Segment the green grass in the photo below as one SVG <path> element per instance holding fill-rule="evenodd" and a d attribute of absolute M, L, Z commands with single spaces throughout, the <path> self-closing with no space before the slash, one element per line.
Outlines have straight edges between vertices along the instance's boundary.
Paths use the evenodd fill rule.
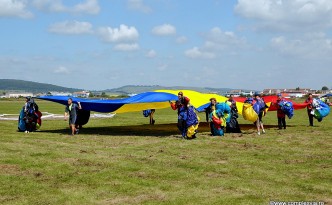
<path fill-rule="evenodd" d="M 148 125 L 148 119 L 143 117 L 141 112 L 120 114 L 110 119 L 91 119 L 78 136 L 73 137 L 69 136 L 68 122 L 61 120 L 44 120 L 40 131 L 28 134 L 17 132 L 17 121 L 0 121 L 1 134 L 0 141 L 0 204 L 268 204 L 270 200 L 275 201 L 322 201 L 332 204 L 332 161 L 331 116 L 326 117 L 321 123 L 315 122 L 315 127 L 308 127 L 308 121 L 305 110 L 296 111 L 294 118 L 287 121 L 288 125 L 287 130 L 276 130 L 276 112 L 269 112 L 264 119 L 267 133 L 265 135 L 257 136 L 253 125 L 240 118 L 243 134 L 228 134 L 224 137 L 210 137 L 207 123 L 200 123 L 198 139 L 192 140 L 182 140 L 176 127 L 176 112 L 170 109 L 158 110 L 155 115 L 156 125 L 152 126 Z M 22 100 L 10 101 L 0 100 L 0 113 L 17 114 L 25 101 Z M 52 102 L 37 101 L 41 110 L 60 114 L 64 113 L 64 106 Z M 203 121 L 205 115 L 200 115 Z"/>

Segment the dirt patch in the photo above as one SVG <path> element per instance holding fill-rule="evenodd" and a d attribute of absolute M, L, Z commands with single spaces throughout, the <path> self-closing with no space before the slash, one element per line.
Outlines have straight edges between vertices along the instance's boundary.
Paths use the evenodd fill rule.
<path fill-rule="evenodd" d="M 14 175 L 24 175 L 21 173 L 23 173 L 18 165 L 2 164 L 0 166 L 0 172 L 1 174 Z"/>
<path fill-rule="evenodd" d="M 100 203 L 101 204 L 140 204 L 144 202 L 145 201 L 157 201 L 159 202 L 166 201 L 166 197 L 164 193 L 156 193 L 147 195 L 130 196 L 126 196 L 120 197 L 120 196 L 115 198 L 106 200 Z"/>
<path fill-rule="evenodd" d="M 221 178 L 223 175 L 219 173 L 213 172 L 209 172 L 205 173 L 205 176 L 209 178 Z"/>

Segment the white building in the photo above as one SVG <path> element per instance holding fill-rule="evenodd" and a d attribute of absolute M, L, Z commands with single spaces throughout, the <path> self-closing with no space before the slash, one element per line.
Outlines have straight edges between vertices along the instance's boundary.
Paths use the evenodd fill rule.
<path fill-rule="evenodd" d="M 73 93 L 73 97 L 79 97 L 88 98 L 90 94 L 90 92 L 88 91 L 81 91 L 79 92 L 75 92 Z"/>
<path fill-rule="evenodd" d="M 12 98 L 27 97 L 32 97 L 33 95 L 33 93 L 7 93 L 6 96 L 8 98 Z"/>
<path fill-rule="evenodd" d="M 51 91 L 47 94 L 53 96 L 72 96 L 72 93 L 65 92 L 61 92 Z"/>

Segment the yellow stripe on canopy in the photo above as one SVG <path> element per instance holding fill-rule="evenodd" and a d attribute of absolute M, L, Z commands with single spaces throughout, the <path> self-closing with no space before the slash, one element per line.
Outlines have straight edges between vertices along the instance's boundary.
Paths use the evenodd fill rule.
<path fill-rule="evenodd" d="M 162 92 L 169 93 L 177 95 L 178 93 L 178 92 L 182 91 L 184 96 L 188 97 L 190 100 L 190 104 L 197 108 L 205 104 L 210 102 L 210 98 L 217 98 L 215 99 L 219 102 L 225 102 L 228 98 L 225 97 L 220 95 L 214 94 L 206 94 L 200 93 L 196 91 L 188 90 L 155 90 L 155 92 Z"/>
<path fill-rule="evenodd" d="M 170 108 L 170 106 L 169 102 L 153 102 L 155 103 L 148 102 L 150 103 L 144 103 L 126 104 L 124 105 L 115 111 L 115 113 L 119 113 L 132 112 L 145 110 L 152 109 L 157 109 Z"/>

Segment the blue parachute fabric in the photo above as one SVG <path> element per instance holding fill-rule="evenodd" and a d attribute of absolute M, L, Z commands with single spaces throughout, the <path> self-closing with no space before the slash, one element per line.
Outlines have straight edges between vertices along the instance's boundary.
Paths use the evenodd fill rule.
<path fill-rule="evenodd" d="M 197 115 L 194 110 L 194 107 L 190 106 L 189 106 L 187 110 L 186 126 L 189 127 L 193 125 L 194 125 L 198 124 L 198 120 Z"/>
<path fill-rule="evenodd" d="M 313 105 L 314 109 L 314 116 L 319 122 L 330 113 L 330 107 L 322 101 L 319 99 L 314 99 Z"/>
<path fill-rule="evenodd" d="M 150 113 L 151 115 L 151 110 L 150 109 L 148 110 L 143 110 L 143 116 L 145 117 L 149 117 Z"/>
<path fill-rule="evenodd" d="M 19 116 L 18 123 L 18 130 L 24 132 L 26 130 L 26 126 L 25 119 L 24 120 L 25 115 L 24 108 L 22 108 Z"/>
<path fill-rule="evenodd" d="M 208 107 L 210 107 L 208 106 L 212 103 L 209 103 L 211 102 L 207 103 L 198 107 L 198 108 L 195 109 L 199 112 L 205 111 L 204 110 Z"/>
<path fill-rule="evenodd" d="M 231 121 L 232 115 L 233 114 L 228 114 L 226 118 L 224 119 L 226 119 L 226 123 L 229 123 Z"/>
<path fill-rule="evenodd" d="M 212 126 L 213 136 L 224 136 L 224 129 L 220 128 L 216 128 L 215 126 Z"/>
<path fill-rule="evenodd" d="M 279 104 L 279 105 L 281 108 L 281 109 L 288 117 L 290 119 L 294 116 L 294 112 L 293 103 L 289 101 L 282 100 Z"/>
<path fill-rule="evenodd" d="M 226 113 L 230 113 L 231 109 L 229 105 L 223 102 L 222 103 L 218 103 L 216 106 L 216 110 L 219 112 L 224 113 L 222 114 Z"/>
<path fill-rule="evenodd" d="M 245 98 L 247 99 L 243 102 L 245 103 L 252 104 L 254 100 L 253 98 L 249 97 L 250 98 Z"/>
<path fill-rule="evenodd" d="M 177 100 L 178 98 L 176 95 L 168 93 L 160 92 L 146 92 L 134 96 L 122 99 L 109 100 L 97 99 L 92 99 L 80 98 L 65 96 L 41 96 L 37 98 L 39 99 L 46 100 L 62 104 L 67 105 L 68 98 L 72 98 L 74 103 L 80 102 L 84 110 L 88 110 L 98 112 L 113 112 L 121 107 L 126 104 L 145 103 L 164 102 Z"/>
<path fill-rule="evenodd" d="M 320 97 L 332 97 L 332 93 L 327 93 L 329 94 L 326 94 Z"/>
<path fill-rule="evenodd" d="M 260 104 L 259 103 L 255 103 L 253 106 L 254 111 L 258 114 L 260 113 Z"/>
<path fill-rule="evenodd" d="M 253 106 L 254 111 L 258 114 L 263 111 L 264 111 L 265 107 L 266 109 L 265 104 L 265 102 L 263 100 L 259 99 L 260 100 L 253 100 L 254 103 Z"/>
<path fill-rule="evenodd" d="M 186 121 L 188 117 L 188 115 L 187 108 L 183 107 L 182 106 L 179 110 L 178 117 L 179 120 L 185 120 Z"/>
<path fill-rule="evenodd" d="M 222 102 L 223 103 L 218 103 L 216 106 L 216 115 L 220 118 L 224 117 L 226 118 L 226 122 L 229 122 L 230 120 L 231 115 L 230 114 L 231 110 L 230 106 L 226 103 Z"/>
<path fill-rule="evenodd" d="M 252 104 L 253 106 L 253 110 L 258 114 L 260 113 L 261 109 L 261 104 L 253 98 L 250 97 L 248 98 L 243 102 L 245 103 Z"/>

